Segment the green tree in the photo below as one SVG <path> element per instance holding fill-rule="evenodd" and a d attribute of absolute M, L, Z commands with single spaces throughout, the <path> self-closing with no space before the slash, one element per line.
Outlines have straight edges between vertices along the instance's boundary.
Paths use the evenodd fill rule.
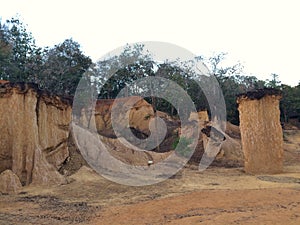
<path fill-rule="evenodd" d="M 299 85 L 294 87 L 292 87 L 288 85 L 281 85 L 282 95 L 283 95 L 282 99 L 280 103 L 281 115 L 282 119 L 284 122 L 288 122 L 290 116 L 298 116 L 299 120 L 300 118 L 300 82 Z"/>
<path fill-rule="evenodd" d="M 82 75 L 89 67 L 92 63 L 91 59 L 83 54 L 78 43 L 70 39 L 66 39 L 63 43 L 56 45 L 52 48 L 40 48 L 35 45 L 35 41 L 31 33 L 28 31 L 26 26 L 17 18 L 13 18 L 2 24 L 0 20 L 0 79 L 4 79 L 13 82 L 33 82 L 38 84 L 40 88 L 55 94 L 65 94 L 72 95 L 74 94 L 78 83 Z"/>
<path fill-rule="evenodd" d="M 44 62 L 41 68 L 40 72 L 36 80 L 40 87 L 40 88 L 56 94 L 61 94 L 74 95 L 77 85 L 85 71 L 89 68 L 92 63 L 91 59 L 83 54 L 80 49 L 80 45 L 76 42 L 71 39 L 66 39 L 64 42 L 44 51 Z"/>
<path fill-rule="evenodd" d="M 8 27 L 0 22 L 0 79 L 5 79 L 7 80 L 9 74 L 12 66 L 13 66 L 12 61 L 12 49 L 13 47 L 9 41 Z"/>
<path fill-rule="evenodd" d="M 0 25 L 0 62 L 1 66 L 0 73 L 1 78 L 14 82 L 19 81 L 32 81 L 32 76 L 40 69 L 35 66 L 42 60 L 41 55 L 41 48 L 39 48 L 35 45 L 35 41 L 30 32 L 28 32 L 26 26 L 17 18 L 13 18 L 6 21 L 6 23 Z"/>
<path fill-rule="evenodd" d="M 211 56 L 207 59 L 203 57 L 204 62 L 215 76 L 218 81 L 223 93 L 224 98 L 225 100 L 227 116 L 227 120 L 235 124 L 239 123 L 238 113 L 236 103 L 236 95 L 244 91 L 245 87 L 242 83 L 242 80 L 244 76 L 240 75 L 243 71 L 243 66 L 239 63 L 232 65 L 226 65 L 225 67 L 223 61 L 225 60 L 227 53 L 222 52 Z"/>
<path fill-rule="evenodd" d="M 244 75 L 243 69 L 243 65 L 238 63 L 231 65 L 224 65 L 224 61 L 226 58 L 227 53 L 219 53 L 207 58 L 203 57 L 199 57 L 208 67 L 213 74 L 214 74 L 217 79 L 222 90 L 226 105 L 227 119 L 231 122 L 235 124 L 239 124 L 239 118 L 236 101 L 236 98 L 238 94 L 252 90 L 264 88 L 266 86 L 266 82 L 259 80 L 254 76 Z"/>
<path fill-rule="evenodd" d="M 134 85 L 129 85 L 134 81 L 142 77 L 155 76 L 162 77 L 175 82 L 190 94 L 195 103 L 199 103 L 199 86 L 197 90 L 197 84 L 192 80 L 193 72 L 187 62 L 173 61 L 175 62 L 154 62 L 151 55 L 146 51 L 144 50 L 144 46 L 139 44 L 131 46 L 127 45 L 122 52 L 118 55 L 96 63 L 96 68 L 95 79 L 99 84 L 99 98 L 115 98 L 122 89 L 125 89 L 128 95 L 140 95 L 142 91 L 152 93 L 151 96 L 145 99 L 156 109 L 169 113 L 172 115 L 176 115 L 179 109 L 184 110 L 184 105 L 183 99 L 175 95 L 168 96 L 176 102 L 176 107 L 162 98 L 155 97 L 155 92 L 160 90 L 162 88 L 166 89 L 169 87 L 157 85 L 147 86 L 146 84 L 144 87 L 136 89 Z M 112 75 L 108 80 L 107 77 L 108 74 Z M 160 89 L 155 91 L 155 87 Z M 196 107 L 200 109 L 204 107 Z"/>
<path fill-rule="evenodd" d="M 266 86 L 272 88 L 278 89 L 280 86 L 281 85 L 281 81 L 279 79 L 279 75 L 278 75 L 274 73 L 273 73 L 269 76 L 271 76 L 271 78 L 269 81 L 267 78 L 267 81 Z"/>
<path fill-rule="evenodd" d="M 94 76 L 97 82 L 98 82 L 99 98 L 116 98 L 119 92 L 124 88 L 129 88 L 126 92 L 133 94 L 135 93 L 138 94 L 138 90 L 134 89 L 135 88 L 128 85 L 135 80 L 147 76 L 153 76 L 153 62 L 150 55 L 144 52 L 144 46 L 140 44 L 137 44 L 133 46 L 127 45 L 124 49 L 119 55 L 100 61 L 96 63 L 96 72 Z"/>

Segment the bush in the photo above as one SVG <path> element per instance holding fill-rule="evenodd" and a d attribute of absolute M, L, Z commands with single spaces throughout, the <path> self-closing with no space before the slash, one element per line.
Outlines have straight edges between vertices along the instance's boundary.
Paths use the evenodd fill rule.
<path fill-rule="evenodd" d="M 176 152 L 181 156 L 186 157 L 184 158 L 189 158 L 192 154 L 193 153 L 191 148 L 189 147 L 188 147 L 191 143 L 192 145 L 192 139 L 184 137 L 177 137 L 175 141 L 174 141 L 172 145 L 172 149 L 176 149 Z"/>

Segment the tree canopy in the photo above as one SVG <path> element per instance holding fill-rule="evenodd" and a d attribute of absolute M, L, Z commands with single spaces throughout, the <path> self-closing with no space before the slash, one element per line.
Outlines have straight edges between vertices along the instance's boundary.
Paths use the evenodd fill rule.
<path fill-rule="evenodd" d="M 104 60 L 93 63 L 91 59 L 82 52 L 79 44 L 71 38 L 65 40 L 52 47 L 39 47 L 35 44 L 35 40 L 24 24 L 17 18 L 12 18 L 4 23 L 0 21 L 0 79 L 15 82 L 33 82 L 38 84 L 40 88 L 54 94 L 65 95 L 73 95 L 81 78 L 85 75 L 85 82 L 95 85 L 95 89 L 98 93 L 98 98 L 116 98 L 121 90 L 125 89 L 128 95 L 139 95 L 141 89 L 129 84 L 140 78 L 152 76 L 158 76 L 175 82 L 183 88 L 191 98 L 198 110 L 209 109 L 207 100 L 203 92 L 195 80 L 195 75 L 190 62 L 172 61 L 156 62 L 143 45 L 137 44 L 133 46 L 127 45 L 119 55 L 109 57 Z M 227 54 L 222 52 L 208 57 L 201 55 L 197 56 L 194 60 L 204 62 L 215 76 L 221 87 L 225 101 L 228 121 L 239 124 L 236 97 L 240 93 L 256 89 L 268 87 L 280 89 L 283 94 L 280 106 L 281 110 L 282 120 L 287 122 L 290 117 L 300 117 L 300 85 L 293 87 L 281 83 L 277 74 L 271 74 L 269 80 L 264 81 L 244 73 L 242 64 L 238 63 L 224 66 L 223 62 Z M 177 115 L 176 108 L 172 104 L 161 98 L 150 96 L 145 99 L 152 104 L 155 109 L 167 112 L 172 115 Z M 177 103 L 184 106 L 184 102 L 180 103 L 180 98 L 173 93 L 173 98 L 177 99 Z"/>
<path fill-rule="evenodd" d="M 84 55 L 80 48 L 79 44 L 71 39 L 67 39 L 51 48 L 47 47 L 46 48 L 36 47 L 35 40 L 30 32 L 28 32 L 26 26 L 18 19 L 13 18 L 5 23 L 0 23 L 0 79 L 7 80 L 14 82 L 33 82 L 38 84 L 40 88 L 54 94 L 63 94 L 74 95 L 77 85 L 83 74 L 89 67 L 92 63 L 92 61 L 89 57 Z"/>

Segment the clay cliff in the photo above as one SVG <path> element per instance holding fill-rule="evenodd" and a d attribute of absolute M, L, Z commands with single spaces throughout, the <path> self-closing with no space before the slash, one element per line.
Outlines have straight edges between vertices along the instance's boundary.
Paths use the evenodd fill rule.
<path fill-rule="evenodd" d="M 71 121 L 71 103 L 70 99 L 50 95 L 44 92 L 38 90 L 37 86 L 33 84 L 15 83 L 2 83 L 0 86 L 0 146 L 0 173 L 8 169 L 17 175 L 23 185 L 33 184 L 60 184 L 65 182 L 65 178 L 57 171 L 69 155 L 67 144 L 69 135 L 69 125 Z"/>
<path fill-rule="evenodd" d="M 0 174 L 0 189 L 16 191 L 20 187 L 19 182 L 23 185 L 35 184 L 42 185 L 66 183 L 66 178 L 61 173 L 68 175 L 78 170 L 81 166 L 86 164 L 77 146 L 72 140 L 73 135 L 70 131 L 72 108 L 70 99 L 64 97 L 54 96 L 39 90 L 35 84 L 0 82 Z M 141 97 L 135 96 L 129 98 L 98 100 L 94 109 L 82 109 L 78 124 L 82 127 L 88 127 L 97 132 L 110 147 L 110 153 L 124 162 L 135 165 L 147 164 L 149 160 L 157 162 L 168 156 L 172 151 L 174 144 L 180 132 L 180 122 L 165 113 L 153 110 L 152 106 Z M 129 126 L 136 137 L 142 139 L 151 135 L 149 126 L 155 115 L 160 117 L 165 122 L 167 129 L 166 136 L 160 145 L 151 151 L 141 153 L 121 145 L 115 137 L 123 138 L 122 134 L 115 134 L 112 126 L 111 117 L 112 108 L 121 106 L 125 108 L 124 114 L 128 116 L 129 122 L 122 116 L 115 118 L 118 125 Z M 226 131 L 226 138 L 215 162 L 222 165 L 243 161 L 240 143 L 240 133 L 238 127 L 230 125 Z M 192 157 L 191 162 L 199 163 L 204 151 L 204 146 L 207 141 L 201 134 L 195 153 Z M 198 117 L 200 130 L 210 122 L 206 110 L 191 116 L 190 120 Z"/>
<path fill-rule="evenodd" d="M 130 97 L 114 99 L 101 99 L 97 100 L 95 107 L 91 114 L 91 110 L 83 108 L 81 112 L 80 120 L 80 124 L 84 127 L 88 127 L 93 130 L 97 130 L 100 135 L 112 138 L 117 137 L 113 130 L 111 119 L 111 115 L 113 107 L 118 111 L 118 108 L 123 107 L 123 110 L 128 108 L 125 113 L 128 114 L 129 126 L 133 129 L 143 134 L 148 135 L 150 134 L 149 127 L 149 120 L 154 117 L 154 111 L 151 105 L 142 98 L 137 96 Z M 118 123 L 126 126 L 127 121 L 123 114 L 120 114 L 120 118 L 116 118 Z"/>
<path fill-rule="evenodd" d="M 116 138 L 116 134 L 115 134 L 112 126 L 111 117 L 112 108 L 125 107 L 128 105 L 128 110 L 124 113 L 128 115 L 128 121 L 125 120 L 121 113 L 120 118 L 116 118 L 118 123 L 124 126 L 129 122 L 129 125 L 132 131 L 137 137 L 142 139 L 150 135 L 149 124 L 150 122 L 155 116 L 154 110 L 150 104 L 142 98 L 138 96 L 132 96 L 132 97 L 113 99 L 103 99 L 97 100 L 95 108 L 93 111 L 86 109 L 82 109 L 79 124 L 83 127 L 87 127 L 98 132 L 102 136 L 110 138 Z M 243 155 L 240 140 L 240 132 L 238 127 L 227 122 L 227 128 L 225 133 L 226 139 L 222 144 L 220 151 L 213 165 L 240 166 L 243 164 Z M 180 134 L 180 122 L 173 119 L 165 113 L 156 110 L 156 115 L 163 119 L 167 126 L 167 134 L 165 138 L 158 148 L 152 150 L 156 152 L 169 152 L 172 148 L 173 144 L 178 136 L 178 131 Z M 200 134 L 197 147 L 194 154 L 191 159 L 190 162 L 198 164 L 200 161 L 204 152 L 204 146 L 208 141 L 207 137 L 200 132 Z M 198 111 L 200 112 L 190 114 L 189 121 L 198 120 L 199 131 L 210 124 L 208 113 L 207 111 Z M 121 149 L 119 145 L 117 149 Z"/>
<path fill-rule="evenodd" d="M 172 118 L 166 113 L 159 111 L 155 112 L 151 104 L 149 104 L 146 100 L 139 96 L 128 97 L 113 99 L 98 99 L 93 110 L 85 108 L 82 109 L 78 124 L 83 127 L 95 131 L 102 136 L 114 139 L 118 137 L 123 137 L 130 142 L 133 143 L 130 136 L 126 136 L 126 131 L 124 134 L 124 128 L 130 128 L 131 132 L 139 139 L 144 139 L 152 135 L 154 141 L 156 137 L 155 134 L 160 134 L 161 130 L 161 125 L 162 123 L 166 124 L 166 132 L 165 139 L 158 142 L 162 144 L 158 145 L 154 145 L 158 147 L 151 149 L 156 152 L 167 152 L 171 150 L 172 143 L 174 142 L 177 137 L 178 130 L 180 123 Z M 112 122 L 112 115 L 113 109 L 115 111 L 114 124 L 114 128 Z M 156 123 L 154 117 L 159 117 L 161 120 Z M 118 133 L 115 132 L 117 129 Z"/>

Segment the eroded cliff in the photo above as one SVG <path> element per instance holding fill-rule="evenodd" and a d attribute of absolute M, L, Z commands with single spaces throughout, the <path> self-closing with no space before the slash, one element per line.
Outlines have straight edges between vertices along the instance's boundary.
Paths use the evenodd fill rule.
<path fill-rule="evenodd" d="M 67 144 L 69 133 L 69 125 L 71 121 L 71 103 L 70 99 L 49 95 L 48 93 L 38 90 L 37 86 L 33 84 L 15 83 L 5 83 L 0 85 L 0 153 L 0 173 L 7 169 L 12 170 L 19 178 L 23 185 L 27 185 L 31 183 L 40 184 L 57 183 L 61 183 L 65 182 L 65 178 L 57 171 L 69 155 Z"/>

